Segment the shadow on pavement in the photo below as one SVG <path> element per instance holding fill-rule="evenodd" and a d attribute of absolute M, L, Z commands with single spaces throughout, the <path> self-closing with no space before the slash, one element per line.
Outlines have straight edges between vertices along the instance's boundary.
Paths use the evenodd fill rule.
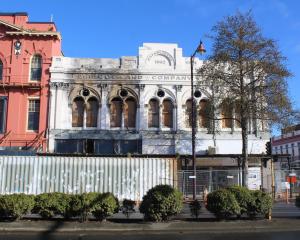
<path fill-rule="evenodd" d="M 56 232 L 58 229 L 63 227 L 64 223 L 64 221 L 53 221 L 53 223 L 51 227 L 49 227 L 49 229 L 47 231 L 43 232 L 39 235 L 38 239 L 45 240 L 54 240 L 55 238 L 52 234 Z"/>

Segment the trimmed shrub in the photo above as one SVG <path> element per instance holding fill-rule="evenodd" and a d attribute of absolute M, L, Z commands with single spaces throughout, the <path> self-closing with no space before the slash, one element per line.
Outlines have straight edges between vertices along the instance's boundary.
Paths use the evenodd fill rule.
<path fill-rule="evenodd" d="M 91 207 L 91 212 L 96 219 L 101 221 L 114 214 L 118 208 L 118 201 L 112 193 L 104 193 L 99 195 L 98 195 L 94 202 L 91 203 L 93 204 Z"/>
<path fill-rule="evenodd" d="M 191 214 L 191 215 L 197 219 L 198 219 L 198 218 L 200 214 L 201 206 L 201 204 L 197 199 L 193 201 L 189 204 L 189 206 Z"/>
<path fill-rule="evenodd" d="M 146 195 L 144 196 L 141 204 L 139 209 L 144 215 L 145 220 L 154 221 L 158 222 L 159 221 L 164 221 L 168 220 L 172 216 L 177 214 L 181 211 L 182 207 L 182 199 L 183 201 L 182 193 L 168 185 L 157 185 L 148 191 Z"/>
<path fill-rule="evenodd" d="M 259 190 L 255 190 L 257 191 L 251 191 L 251 195 L 253 196 L 254 202 L 255 203 L 248 207 L 248 215 L 251 217 L 257 217 L 255 216 L 260 215 L 267 216 L 271 211 L 273 202 L 271 196 L 268 196 L 270 195 Z"/>
<path fill-rule="evenodd" d="M 300 196 L 297 196 L 296 199 L 295 203 L 296 207 L 300 208 Z"/>
<path fill-rule="evenodd" d="M 249 189 L 245 187 L 237 186 L 232 186 L 228 188 L 227 188 L 235 197 L 239 205 L 240 209 L 240 215 L 247 213 L 248 213 L 248 209 L 254 204 L 254 198 Z"/>
<path fill-rule="evenodd" d="M 0 218 L 11 218 L 15 220 L 19 219 L 24 215 L 30 212 L 34 206 L 34 196 L 32 195 L 28 195 L 21 193 L 21 194 L 1 195 L 0 196 Z"/>
<path fill-rule="evenodd" d="M 85 221 L 87 220 L 89 214 L 91 214 L 92 210 L 97 198 L 101 195 L 100 193 L 96 193 L 92 192 L 94 193 L 87 193 L 72 195 L 70 196 L 70 200 L 69 205 L 67 209 L 67 213 L 68 217 L 79 217 L 80 221 L 84 222 Z"/>
<path fill-rule="evenodd" d="M 135 207 L 135 201 L 127 199 L 124 199 L 122 205 L 122 213 L 128 218 L 131 216 L 129 215 L 135 212 L 134 205 Z"/>
<path fill-rule="evenodd" d="M 239 215 L 241 211 L 241 210 L 237 201 L 233 193 L 226 189 L 222 189 L 214 191 L 208 194 L 207 199 L 207 208 L 210 212 L 214 213 L 217 218 L 222 219 L 226 219 L 235 215 Z"/>
<path fill-rule="evenodd" d="M 65 217 L 67 217 L 68 216 L 67 211 L 70 201 L 70 195 L 62 193 L 54 192 L 56 193 L 45 193 L 37 195 L 35 199 L 35 205 L 33 211 L 34 213 L 38 213 L 39 214 L 44 218 L 51 218 L 55 216 L 56 215 L 61 215 Z"/>

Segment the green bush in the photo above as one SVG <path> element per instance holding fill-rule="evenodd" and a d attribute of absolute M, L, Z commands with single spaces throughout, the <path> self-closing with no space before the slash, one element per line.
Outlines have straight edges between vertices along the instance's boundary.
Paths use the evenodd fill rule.
<path fill-rule="evenodd" d="M 197 200 L 192 201 L 189 205 L 191 213 L 191 215 L 197 219 L 198 219 L 198 218 L 200 214 L 201 207 L 201 203 L 196 199 Z"/>
<path fill-rule="evenodd" d="M 19 194 L 3 195 L 0 195 L 0 218 L 11 218 L 15 220 L 19 219 L 24 215 L 30 212 L 34 206 L 34 196 L 32 195 L 21 194 L 23 193 Z"/>
<path fill-rule="evenodd" d="M 270 195 L 259 190 L 255 190 L 257 191 L 251 191 L 251 195 L 253 196 L 254 202 L 255 203 L 248 207 L 248 214 L 250 217 L 254 217 L 258 215 L 264 215 L 264 216 L 268 215 L 271 211 L 273 202 L 271 196 L 268 196 Z"/>
<path fill-rule="evenodd" d="M 91 207 L 91 212 L 96 219 L 101 221 L 114 214 L 118 208 L 118 201 L 112 193 L 104 193 L 99 195 L 98 195 L 93 204 Z"/>
<path fill-rule="evenodd" d="M 34 212 L 39 214 L 44 218 L 51 218 L 56 215 L 61 215 L 65 217 L 67 217 L 68 216 L 67 211 L 70 201 L 70 195 L 62 193 L 54 192 L 56 193 L 45 193 L 37 195 L 35 199 L 35 205 L 33 211 Z"/>
<path fill-rule="evenodd" d="M 210 212 L 214 213 L 217 218 L 222 219 L 226 219 L 234 215 L 239 215 L 241 211 L 241 210 L 237 201 L 233 193 L 226 189 L 222 189 L 214 191 L 208 194 L 207 199 L 207 208 Z"/>
<path fill-rule="evenodd" d="M 300 207 L 300 196 L 297 196 L 296 199 L 295 204 L 299 209 Z"/>
<path fill-rule="evenodd" d="M 98 193 L 93 192 L 91 193 L 86 193 L 75 195 L 70 196 L 70 202 L 67 213 L 69 217 L 75 217 L 79 216 L 81 222 L 87 221 L 89 213 L 91 214 L 98 220 L 103 220 L 107 217 L 117 212 L 119 205 L 117 198 L 113 194 L 109 193 L 102 193 L 104 194 Z"/>
<path fill-rule="evenodd" d="M 228 188 L 227 188 L 235 197 L 239 205 L 240 209 L 240 213 L 241 215 L 247 213 L 248 213 L 248 209 L 251 208 L 254 203 L 254 198 L 249 189 L 245 187 L 237 186 L 232 186 Z"/>
<path fill-rule="evenodd" d="M 144 214 L 144 219 L 152 221 L 164 221 L 168 220 L 172 216 L 177 214 L 181 211 L 182 207 L 182 200 L 183 200 L 181 192 L 175 189 L 168 185 L 157 185 L 148 191 L 147 194 L 143 198 L 142 202 L 140 206 L 140 212 Z"/>
<path fill-rule="evenodd" d="M 135 201 L 127 199 L 124 199 L 122 205 L 122 212 L 128 219 L 130 215 L 131 214 L 135 212 L 134 205 L 135 207 Z"/>
<path fill-rule="evenodd" d="M 72 195 L 70 196 L 70 200 L 69 205 L 67 209 L 67 213 L 68 217 L 79 217 L 82 222 L 87 220 L 89 214 L 91 214 L 92 210 L 97 198 L 101 195 L 100 193 L 96 193 L 92 192 L 94 193 L 87 193 Z"/>

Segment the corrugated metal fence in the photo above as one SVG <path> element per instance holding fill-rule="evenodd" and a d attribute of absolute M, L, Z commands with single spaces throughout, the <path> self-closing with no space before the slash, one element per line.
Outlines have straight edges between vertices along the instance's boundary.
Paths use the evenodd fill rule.
<path fill-rule="evenodd" d="M 176 160 L 171 158 L 143 158 L 109 157 L 71 157 L 49 156 L 0 156 L 0 194 L 19 193 L 37 194 L 47 192 L 81 193 L 84 192 L 112 192 L 120 199 L 128 198 L 135 200 L 141 200 L 144 194 L 152 187 L 159 184 L 167 184 L 174 185 L 176 181 L 177 168 L 176 170 Z"/>

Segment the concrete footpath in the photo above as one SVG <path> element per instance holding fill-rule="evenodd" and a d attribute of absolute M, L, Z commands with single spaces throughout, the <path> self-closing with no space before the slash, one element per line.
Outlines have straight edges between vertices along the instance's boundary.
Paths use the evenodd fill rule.
<path fill-rule="evenodd" d="M 0 222 L 0 232 L 127 232 L 134 231 L 138 232 L 147 231 L 153 232 L 154 231 L 178 232 L 182 231 L 213 232 L 230 232 L 283 231 L 289 231 L 300 230 L 300 209 L 296 208 L 294 203 L 287 204 L 285 203 L 275 203 L 273 208 L 271 221 L 263 219 L 253 220 L 236 220 L 218 221 L 213 214 L 209 212 L 204 208 L 201 209 L 200 218 L 197 222 L 191 217 L 188 205 L 185 204 L 182 212 L 175 217 L 172 221 L 161 223 L 152 223 L 143 221 L 143 215 L 138 212 L 132 214 L 129 220 L 121 213 L 115 214 L 107 219 L 105 222 L 98 222 L 93 220 L 83 223 L 76 221 L 62 221 L 62 219 L 58 218 L 51 221 L 42 220 L 37 216 L 30 215 L 28 219 L 15 222 Z"/>
<path fill-rule="evenodd" d="M 145 222 L 135 223 L 119 223 L 107 221 L 105 222 L 101 222 L 91 221 L 83 223 L 68 221 L 32 221 L 4 222 L 0 222 L 0 232 L 128 232 L 130 231 L 135 232 L 148 231 L 185 232 L 195 231 L 200 232 L 254 232 L 287 231 L 300 230 L 300 219 L 287 219 L 279 218 L 281 219 L 267 220 L 244 220 L 222 221 L 212 221 L 208 222 L 198 221 L 185 221 L 175 220 L 163 223 L 149 223 Z"/>

